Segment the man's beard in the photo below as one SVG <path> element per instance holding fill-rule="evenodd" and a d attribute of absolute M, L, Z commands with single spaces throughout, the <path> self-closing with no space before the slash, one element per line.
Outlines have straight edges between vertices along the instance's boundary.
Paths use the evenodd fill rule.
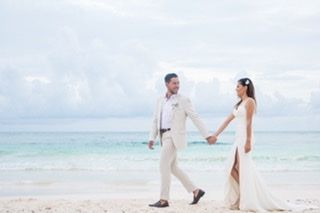
<path fill-rule="evenodd" d="M 176 90 L 170 90 L 170 93 L 173 94 L 177 94 L 178 93 L 178 89 Z"/>

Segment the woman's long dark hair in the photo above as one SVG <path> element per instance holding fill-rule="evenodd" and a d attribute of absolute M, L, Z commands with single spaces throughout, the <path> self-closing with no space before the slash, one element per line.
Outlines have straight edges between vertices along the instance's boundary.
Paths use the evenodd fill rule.
<path fill-rule="evenodd" d="M 252 79 L 246 78 L 242 78 L 238 80 L 238 83 L 242 85 L 243 86 L 247 86 L 247 90 L 246 92 L 247 96 L 252 98 L 254 99 L 256 104 L 257 104 L 256 98 L 255 95 L 255 88 L 252 81 L 250 80 Z M 243 100 L 241 99 L 235 106 L 236 110 L 242 102 Z"/>

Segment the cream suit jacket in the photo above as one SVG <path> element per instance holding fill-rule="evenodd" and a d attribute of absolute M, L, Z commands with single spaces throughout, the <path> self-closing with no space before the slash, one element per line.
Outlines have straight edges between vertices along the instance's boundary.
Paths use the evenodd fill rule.
<path fill-rule="evenodd" d="M 200 132 L 200 134 L 205 138 L 209 138 L 210 134 L 208 130 L 198 115 L 195 111 L 189 98 L 185 97 L 181 95 L 177 94 L 175 101 L 172 105 L 173 113 L 172 120 L 171 133 L 174 145 L 178 149 L 182 149 L 187 146 L 186 133 L 186 120 L 188 116 Z M 155 141 L 160 134 L 160 130 L 161 112 L 163 104 L 165 100 L 165 97 L 160 97 L 157 101 L 155 111 L 153 117 L 152 127 L 150 133 L 149 140 Z"/>

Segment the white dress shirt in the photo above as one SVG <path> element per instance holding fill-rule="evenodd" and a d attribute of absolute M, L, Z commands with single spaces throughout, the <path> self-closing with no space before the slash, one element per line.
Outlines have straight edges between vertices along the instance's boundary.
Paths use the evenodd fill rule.
<path fill-rule="evenodd" d="M 176 95 L 174 94 L 175 95 L 171 95 L 169 98 L 165 97 L 163 101 L 164 101 L 163 106 L 161 112 L 161 124 L 160 128 L 162 129 L 166 129 L 171 128 L 172 124 L 173 108 L 173 106 L 176 102 Z"/>

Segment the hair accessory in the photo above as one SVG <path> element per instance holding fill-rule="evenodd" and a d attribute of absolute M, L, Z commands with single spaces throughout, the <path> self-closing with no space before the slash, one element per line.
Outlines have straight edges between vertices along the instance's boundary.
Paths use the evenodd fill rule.
<path fill-rule="evenodd" d="M 245 82 L 245 85 L 249 85 L 250 83 L 251 82 L 247 79 Z"/>

